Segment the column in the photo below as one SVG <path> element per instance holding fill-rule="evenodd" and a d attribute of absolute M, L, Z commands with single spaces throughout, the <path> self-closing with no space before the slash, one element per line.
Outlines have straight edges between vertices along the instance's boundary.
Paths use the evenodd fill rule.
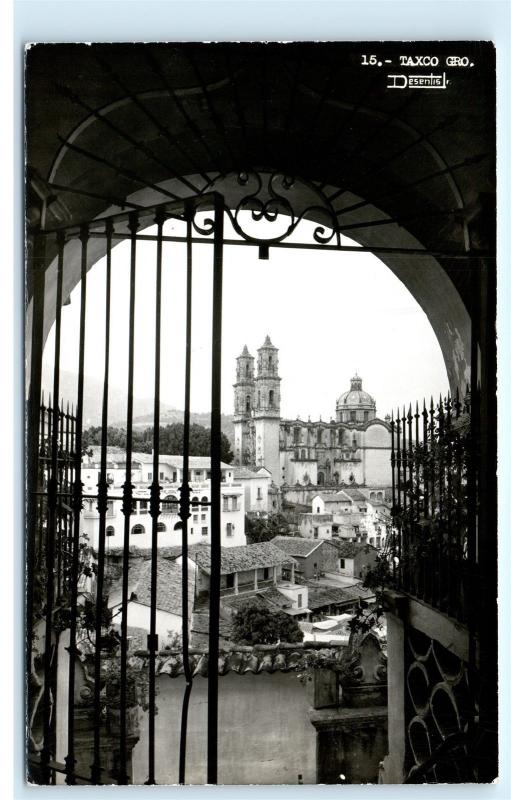
<path fill-rule="evenodd" d="M 234 574 L 234 594 L 237 595 L 238 593 L 238 574 L 236 571 Z"/>

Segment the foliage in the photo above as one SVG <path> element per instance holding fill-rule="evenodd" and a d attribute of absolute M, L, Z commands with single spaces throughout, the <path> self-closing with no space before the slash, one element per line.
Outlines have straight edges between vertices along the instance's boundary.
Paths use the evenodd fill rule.
<path fill-rule="evenodd" d="M 258 644 L 270 644 L 282 641 L 291 643 L 303 641 L 303 632 L 294 619 L 281 611 L 273 612 L 266 608 L 261 608 L 254 605 L 246 604 L 239 609 L 233 623 L 232 641 L 249 645 Z"/>
<path fill-rule="evenodd" d="M 289 534 L 289 524 L 286 518 L 283 514 L 278 513 L 276 514 L 271 514 L 266 517 L 254 517 L 247 514 L 245 518 L 245 531 L 248 544 L 270 541 L 276 536 Z"/>
<path fill-rule="evenodd" d="M 161 454 L 179 455 L 183 454 L 184 430 L 184 423 L 173 423 L 173 424 L 160 427 L 160 450 Z M 190 456 L 210 456 L 211 444 L 211 433 L 210 429 L 198 424 L 194 423 L 190 425 L 189 452 Z M 154 427 L 149 427 L 143 430 L 133 430 L 132 445 L 135 451 L 147 453 L 152 453 Z M 107 437 L 108 446 L 126 447 L 126 429 L 108 426 Z M 102 427 L 91 427 L 83 432 L 83 446 L 86 451 L 93 445 L 101 445 Z M 227 463 L 231 463 L 233 456 L 228 438 L 222 432 L 221 437 L 221 460 Z"/>
<path fill-rule="evenodd" d="M 126 703 L 128 707 L 140 706 L 144 712 L 149 709 L 149 682 L 147 670 L 142 667 L 139 659 L 128 660 L 126 667 Z M 116 655 L 105 659 L 102 664 L 102 678 L 104 695 L 107 708 L 114 709 L 120 709 L 121 690 L 120 667 L 120 657 Z"/>

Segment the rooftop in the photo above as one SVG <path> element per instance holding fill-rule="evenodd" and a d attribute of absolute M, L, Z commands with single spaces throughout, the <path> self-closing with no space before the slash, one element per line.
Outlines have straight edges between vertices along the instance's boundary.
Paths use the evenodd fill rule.
<path fill-rule="evenodd" d="M 126 453 L 124 449 L 117 447 L 107 447 L 107 461 L 111 464 L 120 464 L 124 465 L 126 461 Z M 209 469 L 211 460 L 210 456 L 189 456 L 189 469 Z M 183 463 L 183 455 L 177 455 L 159 454 L 159 464 L 167 464 L 182 469 Z M 152 464 L 154 456 L 150 453 L 133 452 L 132 459 L 133 464 L 139 463 Z M 92 453 L 90 466 L 93 466 L 95 462 L 99 463 L 101 455 L 101 446 L 94 445 L 89 448 Z M 233 465 L 221 462 L 222 469 L 233 469 Z"/>
<path fill-rule="evenodd" d="M 276 546 L 287 554 L 292 556 L 305 557 L 322 545 L 322 541 L 307 539 L 307 538 L 291 536 L 276 536 L 271 541 L 272 544 Z"/>
<path fill-rule="evenodd" d="M 284 564 L 296 563 L 292 557 L 287 555 L 280 549 L 269 542 L 263 542 L 250 545 L 244 545 L 225 548 L 221 548 L 221 574 L 225 574 Z M 205 573 L 210 574 L 211 566 L 211 546 L 204 546 L 190 551 L 190 556 Z"/>
<path fill-rule="evenodd" d="M 157 557 L 157 597 L 156 608 L 182 617 L 182 571 L 181 566 L 166 558 Z M 128 576 L 128 598 L 134 602 L 151 607 L 151 568 L 152 564 L 150 559 L 137 559 L 130 561 Z M 112 586 L 109 596 L 109 606 L 111 607 L 121 602 L 122 590 L 122 578 Z M 192 573 L 188 579 L 188 600 L 190 612 L 193 606 L 194 594 L 194 577 Z"/>

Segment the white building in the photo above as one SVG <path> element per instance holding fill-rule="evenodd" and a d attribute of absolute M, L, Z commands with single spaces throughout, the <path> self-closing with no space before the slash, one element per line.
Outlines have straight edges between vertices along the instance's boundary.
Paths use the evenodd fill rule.
<path fill-rule="evenodd" d="M 375 497 L 383 492 L 370 491 L 363 491 L 355 487 L 347 487 L 343 490 L 338 492 L 316 494 L 311 500 L 311 513 L 317 515 L 332 514 L 332 534 L 348 541 L 358 542 L 365 542 L 378 548 L 383 548 L 391 528 L 391 516 L 389 506 L 382 500 L 369 499 L 371 494 Z"/>
<path fill-rule="evenodd" d="M 158 546 L 165 547 L 182 544 L 182 524 L 179 514 L 179 489 L 183 482 L 183 456 L 159 455 L 158 480 L 161 487 L 161 511 L 158 521 Z M 152 536 L 152 518 L 150 514 L 150 485 L 153 480 L 153 458 L 151 454 L 134 453 L 132 457 L 133 510 L 130 519 L 130 544 L 142 549 L 150 548 Z M 188 520 L 188 543 L 211 543 L 211 486 L 209 457 L 190 457 L 188 481 L 191 492 L 191 514 Z M 234 481 L 234 469 L 229 465 L 222 462 L 221 509 L 221 542 L 224 547 L 246 545 L 245 528 L 245 490 L 241 483 Z M 107 473 L 109 501 L 106 517 L 107 547 L 123 547 L 125 518 L 122 512 L 122 488 L 126 478 L 125 452 L 119 448 L 107 448 Z M 82 468 L 82 481 L 84 485 L 84 494 L 96 494 L 100 468 L 100 447 L 92 447 L 92 455 L 84 457 Z M 97 549 L 99 537 L 99 516 L 96 499 L 85 499 L 82 515 L 82 532 L 88 535 L 91 546 Z"/>

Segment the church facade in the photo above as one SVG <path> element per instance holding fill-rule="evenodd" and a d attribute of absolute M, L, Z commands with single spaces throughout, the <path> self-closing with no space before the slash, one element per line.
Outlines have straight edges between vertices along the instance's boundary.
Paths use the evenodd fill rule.
<path fill-rule="evenodd" d="M 278 350 L 267 335 L 264 343 L 257 351 L 257 364 L 245 345 L 241 354 L 236 360 L 236 381 L 234 385 L 234 397 L 235 463 L 242 466 L 265 467 L 271 472 L 273 482 L 281 487 L 301 485 L 332 487 L 354 484 L 374 488 L 388 488 L 391 483 L 391 439 L 390 418 L 378 419 L 375 400 L 362 388 L 362 380 L 357 374 L 352 378 L 350 388 L 337 398 L 334 417 L 329 422 L 282 418 L 280 411 L 280 378 L 278 372 Z"/>

